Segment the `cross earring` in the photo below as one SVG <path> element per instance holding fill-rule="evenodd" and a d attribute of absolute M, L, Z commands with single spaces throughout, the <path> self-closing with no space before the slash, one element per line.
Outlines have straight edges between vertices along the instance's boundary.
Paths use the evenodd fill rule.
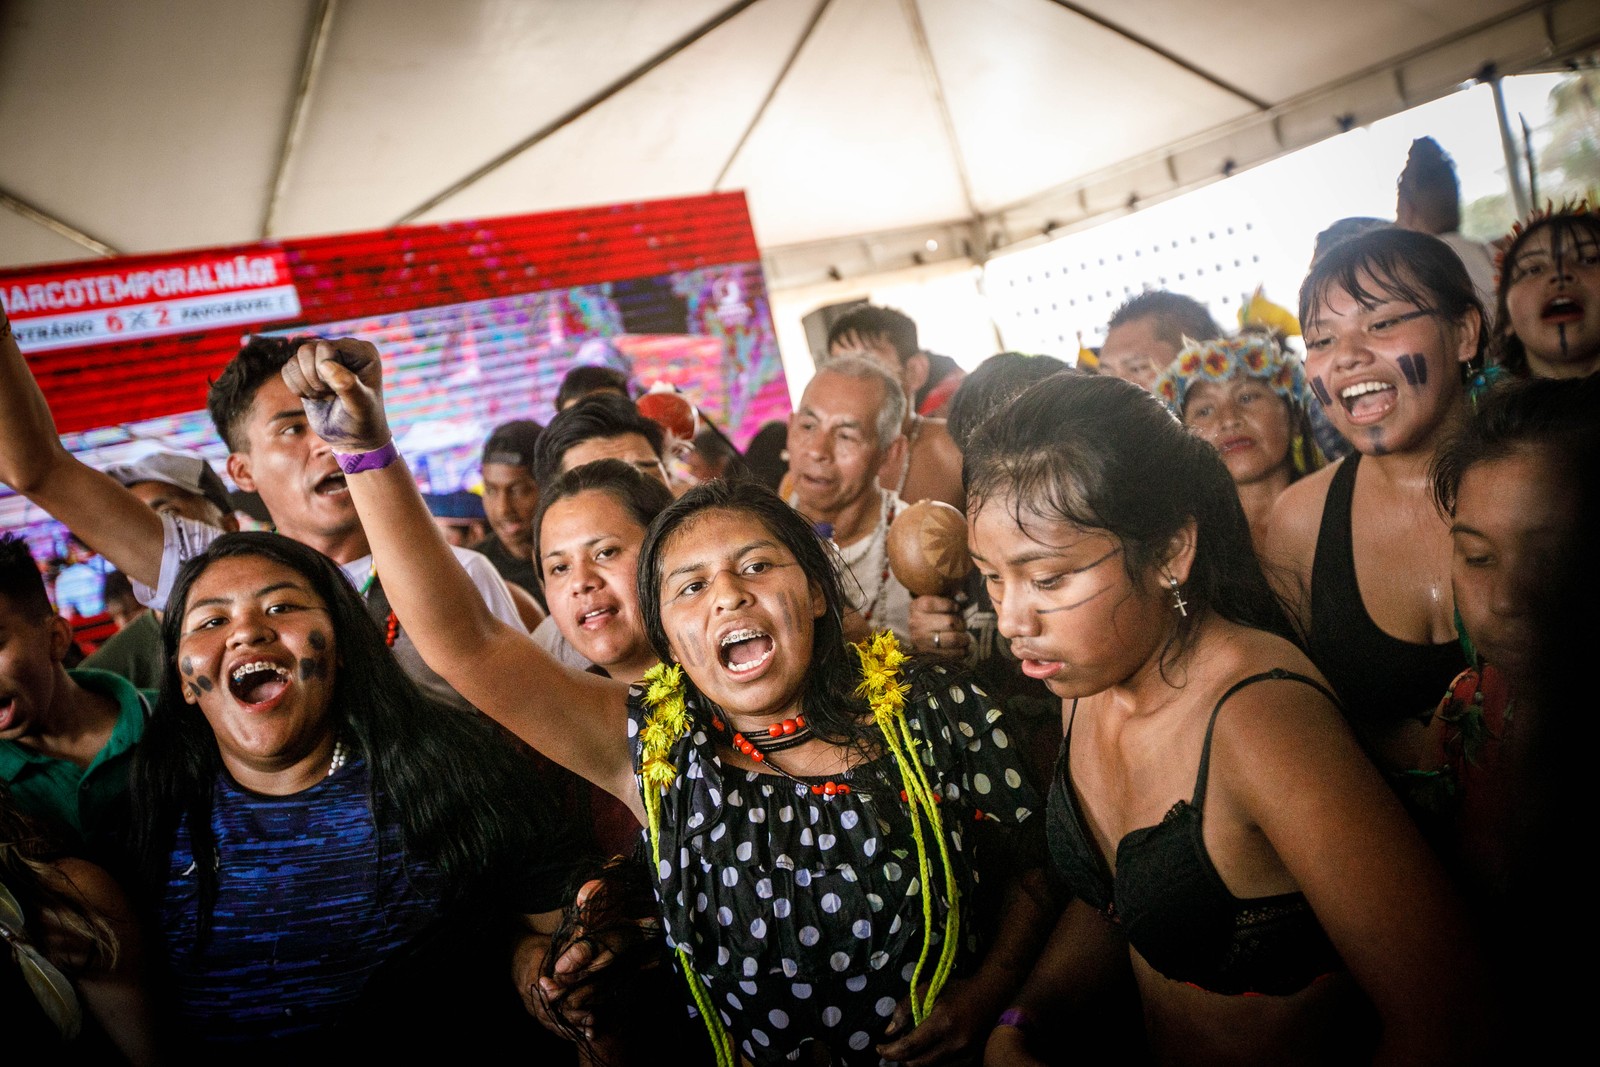
<path fill-rule="evenodd" d="M 1177 611 L 1181 617 L 1187 617 L 1187 603 L 1180 590 L 1180 584 L 1176 578 L 1170 574 L 1166 577 L 1173 596 L 1173 610 Z"/>

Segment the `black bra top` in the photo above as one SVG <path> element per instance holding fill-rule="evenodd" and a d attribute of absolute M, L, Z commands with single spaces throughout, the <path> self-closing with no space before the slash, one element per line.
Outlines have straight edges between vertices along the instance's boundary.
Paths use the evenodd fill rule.
<path fill-rule="evenodd" d="M 1352 453 L 1343 461 L 1330 482 L 1316 545 L 1310 587 L 1310 628 L 1307 637 L 1307 653 L 1336 692 L 1350 722 L 1362 733 L 1424 716 L 1433 710 L 1453 679 L 1468 666 L 1458 641 L 1419 645 L 1390 636 L 1373 621 L 1363 604 L 1356 576 L 1351 515 L 1359 453 Z"/>
<path fill-rule="evenodd" d="M 1053 867 L 1072 892 L 1121 926 L 1132 947 L 1160 974 L 1216 993 L 1285 995 L 1299 991 L 1322 975 L 1343 969 L 1343 963 L 1300 892 L 1247 899 L 1236 898 L 1227 888 L 1204 848 L 1202 825 L 1212 734 L 1221 706 L 1242 688 L 1266 680 L 1291 680 L 1310 685 L 1334 699 L 1327 689 L 1305 676 L 1277 669 L 1248 677 L 1231 687 L 1218 701 L 1207 728 L 1192 801 L 1177 801 L 1159 824 L 1130 831 L 1117 845 L 1114 877 L 1084 823 L 1070 781 L 1068 766 L 1072 723 L 1070 719 L 1047 805 L 1047 829 Z"/>

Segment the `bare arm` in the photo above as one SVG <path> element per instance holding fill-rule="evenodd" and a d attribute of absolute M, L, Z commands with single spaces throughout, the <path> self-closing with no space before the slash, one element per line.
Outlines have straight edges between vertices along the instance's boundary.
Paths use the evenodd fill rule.
<path fill-rule="evenodd" d="M 1308 633 L 1310 624 L 1310 583 L 1323 510 L 1333 467 L 1329 467 L 1292 485 L 1282 493 L 1274 504 L 1260 552 L 1263 568 L 1275 591 L 1290 609 L 1302 635 Z"/>
<path fill-rule="evenodd" d="M 54 864 L 64 891 L 78 898 L 84 909 L 107 921 L 117 941 L 116 959 L 112 966 L 75 972 L 73 981 L 87 1009 L 129 1063 L 140 1065 L 158 1062 L 153 1018 L 143 981 L 143 962 L 140 929 L 130 904 L 114 880 L 103 869 L 82 860 L 64 859 Z"/>
<path fill-rule="evenodd" d="M 1134 995 L 1127 944 L 1114 925 L 1082 901 L 1073 900 L 1062 911 L 1024 986 L 1011 1002 L 1033 1021 L 1029 1031 L 1011 1025 L 994 1029 L 985 1048 L 984 1062 L 992 1067 L 1039 1063 L 1037 1055 L 1029 1051 L 1030 1031 L 1037 1029 L 1040 1035 L 1039 1048 L 1059 1047 L 1080 1018 L 1087 1021 L 1089 1007 L 1117 994 Z M 1098 1047 L 1093 1033 L 1080 1035 L 1089 1047 Z"/>
<path fill-rule="evenodd" d="M 564 668 L 535 644 L 527 634 L 493 616 L 431 518 L 405 462 L 398 459 L 381 469 L 348 475 L 347 483 L 367 535 L 391 605 L 426 662 L 472 703 L 550 757 L 623 800 L 642 822 L 645 814 L 634 780 L 626 723 L 626 685 Z M 289 388 L 303 398 L 311 427 L 338 451 L 350 453 L 374 450 L 391 440 L 381 401 L 381 372 L 377 350 L 367 342 L 346 339 L 304 345 L 282 371 Z"/>
<path fill-rule="evenodd" d="M 1309 689 L 1292 682 L 1263 683 L 1241 692 L 1219 718 L 1213 750 L 1213 786 L 1223 786 L 1222 803 L 1235 804 L 1258 828 L 1303 893 L 1351 973 L 1379 1013 L 1384 1029 L 1376 1063 L 1470 1063 L 1486 1054 L 1495 1032 L 1485 976 L 1463 908 L 1426 844 L 1332 705 Z"/>
<path fill-rule="evenodd" d="M 62 446 L 49 407 L 11 333 L 8 321 L 0 310 L 0 428 L 0 479 L 71 529 L 74 534 L 132 578 L 154 588 L 158 584 L 163 538 L 160 517 L 114 479 L 81 463 Z"/>

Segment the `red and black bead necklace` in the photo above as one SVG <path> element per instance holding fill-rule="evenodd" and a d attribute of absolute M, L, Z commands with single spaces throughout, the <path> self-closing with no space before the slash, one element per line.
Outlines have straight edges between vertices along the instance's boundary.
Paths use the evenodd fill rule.
<path fill-rule="evenodd" d="M 731 731 L 732 746 L 752 761 L 766 766 L 794 782 L 810 789 L 813 794 L 827 797 L 850 794 L 852 789 L 848 782 L 829 779 L 820 783 L 808 782 L 795 776 L 768 758 L 769 754 L 798 746 L 812 740 L 812 733 L 802 714 L 791 719 L 787 718 L 769 726 L 764 734 L 759 733 L 748 739 L 741 731 Z M 713 716 L 713 724 L 720 732 L 727 729 L 720 716 Z"/>

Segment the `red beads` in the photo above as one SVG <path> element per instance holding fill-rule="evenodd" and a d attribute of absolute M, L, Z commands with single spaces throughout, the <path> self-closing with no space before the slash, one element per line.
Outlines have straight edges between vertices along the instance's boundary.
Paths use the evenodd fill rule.
<path fill-rule="evenodd" d="M 803 716 L 799 716 L 794 719 L 785 719 L 778 723 L 773 724 L 767 729 L 768 736 L 775 739 L 780 737 L 792 735 L 804 727 L 805 723 Z"/>
<path fill-rule="evenodd" d="M 815 795 L 827 796 L 846 795 L 851 792 L 851 787 L 846 783 L 839 783 L 830 780 L 819 784 L 810 785 L 811 792 Z"/>

